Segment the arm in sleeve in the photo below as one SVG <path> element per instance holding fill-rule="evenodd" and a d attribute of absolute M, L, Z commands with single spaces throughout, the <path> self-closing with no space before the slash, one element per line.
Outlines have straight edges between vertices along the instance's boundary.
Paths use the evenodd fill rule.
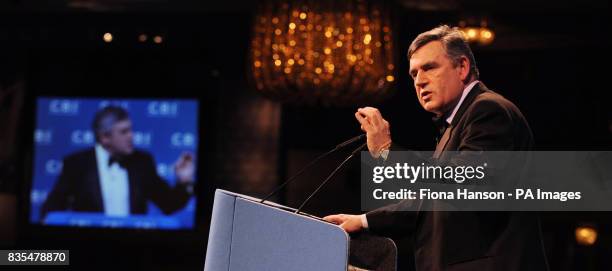
<path fill-rule="evenodd" d="M 170 186 L 167 181 L 160 177 L 157 173 L 154 160 L 150 155 L 145 155 L 146 159 L 145 172 L 147 172 L 146 188 L 147 196 L 151 200 L 161 209 L 164 214 L 170 214 L 184 207 L 191 197 L 192 193 L 190 185 L 182 184 L 178 183 L 173 187 Z"/>
<path fill-rule="evenodd" d="M 73 192 L 74 187 L 73 182 L 75 179 L 75 169 L 76 169 L 70 159 L 64 159 L 63 164 L 62 170 L 54 185 L 52 189 L 47 196 L 45 201 L 41 208 L 41 219 L 44 220 L 48 212 L 66 210 L 70 209 L 74 197 Z"/>

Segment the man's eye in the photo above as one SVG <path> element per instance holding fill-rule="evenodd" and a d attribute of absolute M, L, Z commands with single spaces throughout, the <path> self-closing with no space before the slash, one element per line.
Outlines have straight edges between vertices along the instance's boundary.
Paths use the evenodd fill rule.
<path fill-rule="evenodd" d="M 428 71 L 434 69 L 438 67 L 436 64 L 429 64 L 425 65 L 422 67 L 423 71 Z"/>

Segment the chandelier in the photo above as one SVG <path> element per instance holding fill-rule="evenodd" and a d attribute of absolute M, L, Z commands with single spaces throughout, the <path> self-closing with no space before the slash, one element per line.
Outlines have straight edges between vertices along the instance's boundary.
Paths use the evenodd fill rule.
<path fill-rule="evenodd" d="M 488 45 L 492 43 L 495 38 L 495 35 L 494 31 L 487 27 L 487 20 L 482 20 L 479 27 L 475 26 L 470 26 L 464 21 L 460 21 L 458 29 L 461 31 L 467 41 L 471 43 L 477 43 L 481 45 Z"/>
<path fill-rule="evenodd" d="M 346 0 L 331 0 L 329 1 L 296 1 L 292 2 L 266 1 L 260 7 L 255 19 L 250 50 L 250 72 L 256 89 L 264 95 L 286 101 L 311 104 L 353 105 L 367 103 L 375 103 L 388 96 L 393 91 L 389 88 L 395 80 L 392 30 L 390 24 L 389 11 L 382 5 L 382 1 Z"/>

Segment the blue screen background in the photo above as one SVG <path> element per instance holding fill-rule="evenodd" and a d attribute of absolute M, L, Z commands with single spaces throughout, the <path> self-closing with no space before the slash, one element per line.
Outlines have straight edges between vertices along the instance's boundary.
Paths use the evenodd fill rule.
<path fill-rule="evenodd" d="M 193 153 L 197 165 L 198 131 L 198 104 L 197 100 L 181 99 L 125 99 L 42 97 L 37 99 L 36 120 L 36 128 L 34 132 L 34 155 L 32 189 L 30 195 L 30 223 L 41 224 L 40 209 L 61 171 L 63 158 L 68 155 L 95 146 L 95 138 L 90 126 L 96 112 L 107 105 L 121 106 L 129 112 L 133 127 L 135 148 L 147 151 L 154 157 L 159 175 L 173 186 L 175 182 L 173 166 L 180 155 L 185 152 Z M 192 198 L 184 208 L 170 215 L 164 215 L 153 203 L 149 203 L 148 214 L 144 216 L 133 216 L 122 219 L 93 214 L 65 213 L 57 215 L 55 220 L 47 222 L 54 225 L 76 226 L 181 229 L 192 229 L 194 225 L 195 207 L 195 198 Z"/>

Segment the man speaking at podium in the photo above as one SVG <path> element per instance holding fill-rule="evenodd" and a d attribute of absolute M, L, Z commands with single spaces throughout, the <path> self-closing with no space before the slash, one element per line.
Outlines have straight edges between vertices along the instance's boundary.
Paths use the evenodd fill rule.
<path fill-rule="evenodd" d="M 479 79 L 479 74 L 472 51 L 459 30 L 444 26 L 440 26 L 417 36 L 408 49 L 409 73 L 413 79 L 417 97 L 422 107 L 427 111 L 435 114 L 438 122 L 445 127 L 433 157 L 443 158 L 446 151 L 530 151 L 533 144 L 532 133 L 525 119 L 517 107 L 500 95 L 490 90 Z M 339 225 L 348 232 L 367 230 L 375 234 L 411 236 L 414 243 L 414 258 L 416 271 L 458 270 L 548 270 L 541 240 L 541 234 L 537 219 L 527 213 L 511 212 L 486 212 L 396 211 L 401 202 L 360 215 L 333 215 L 323 218 Z M 370 154 L 375 158 L 386 159 L 392 146 L 389 124 L 375 107 L 359 108 L 355 115 L 367 137 L 367 144 Z"/>
<path fill-rule="evenodd" d="M 62 171 L 58 179 L 43 205 L 41 218 L 51 211 L 63 211 L 68 210 L 82 212 L 99 212 L 109 216 L 127 216 L 131 214 L 146 214 L 148 201 L 154 202 L 166 215 L 183 208 L 191 197 L 195 169 L 192 154 L 183 154 L 178 160 L 175 166 L 175 173 L 177 177 L 177 184 L 172 188 L 157 173 L 153 157 L 148 152 L 134 149 L 132 126 L 127 110 L 116 106 L 107 106 L 96 113 L 92 127 L 95 134 L 96 142 L 95 147 L 69 155 L 64 160 Z"/>

